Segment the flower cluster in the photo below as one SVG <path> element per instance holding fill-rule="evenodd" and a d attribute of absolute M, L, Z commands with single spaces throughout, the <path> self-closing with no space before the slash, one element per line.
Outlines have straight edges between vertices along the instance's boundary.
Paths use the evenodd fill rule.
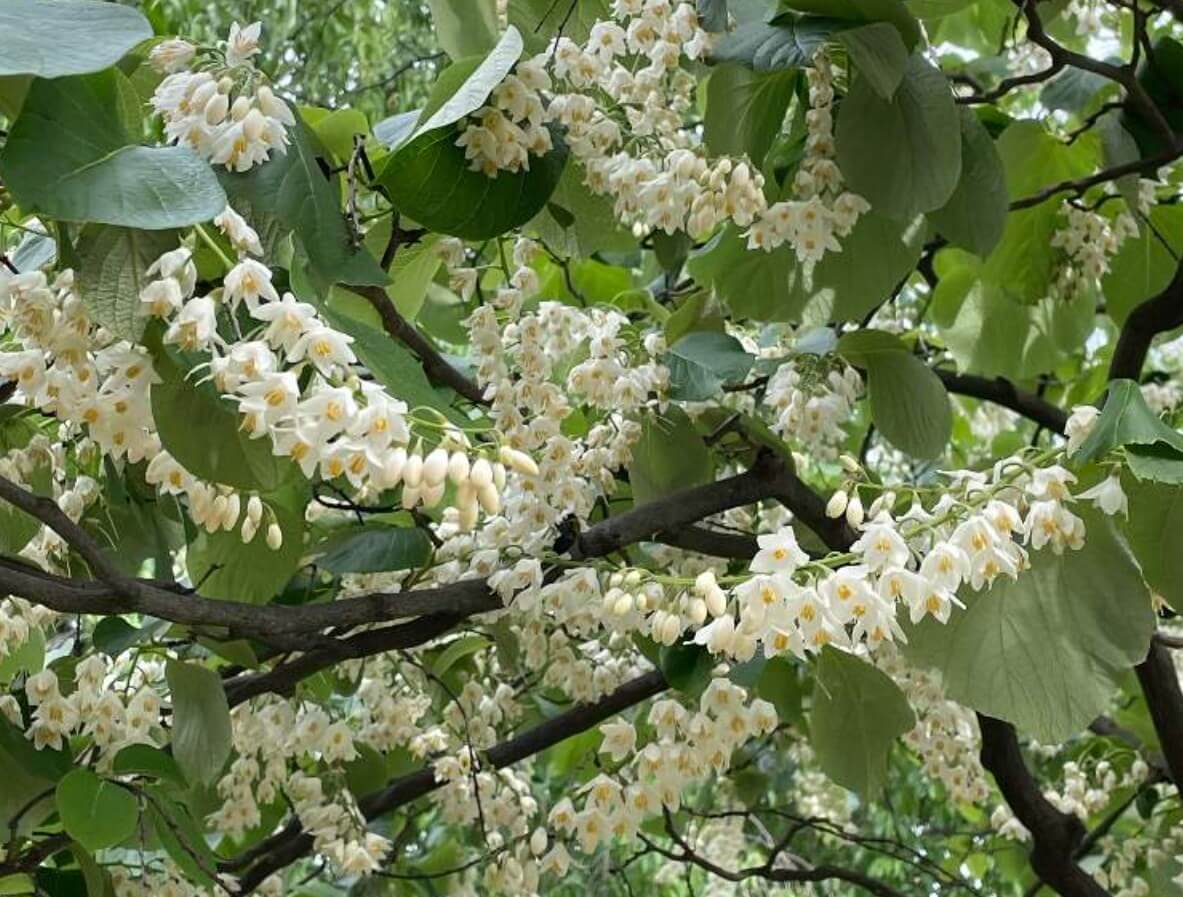
<path fill-rule="evenodd" d="M 779 365 L 767 384 L 764 403 L 774 416 L 771 426 L 775 431 L 816 457 L 834 459 L 847 439 L 846 427 L 863 392 L 862 378 L 853 367 L 840 363 L 836 366 L 807 355 L 800 355 Z"/>
<path fill-rule="evenodd" d="M 190 147 L 214 164 L 239 173 L 267 161 L 274 152 L 284 153 L 289 140 L 288 129 L 295 125 L 295 117 L 285 102 L 275 95 L 251 60 L 259 52 L 260 22 L 244 27 L 234 23 L 220 60 L 211 59 L 207 67 L 196 70 L 188 68 L 197 58 L 197 48 L 182 40 L 170 40 L 157 45 L 150 54 L 150 61 L 165 77 L 154 93 L 151 106 L 164 118 L 166 136 L 170 141 Z"/>

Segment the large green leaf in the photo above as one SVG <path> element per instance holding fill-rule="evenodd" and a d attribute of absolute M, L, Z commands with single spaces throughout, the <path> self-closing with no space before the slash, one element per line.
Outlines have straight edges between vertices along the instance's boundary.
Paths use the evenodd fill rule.
<path fill-rule="evenodd" d="M 81 767 L 71 771 L 58 782 L 55 791 L 55 803 L 64 828 L 73 839 L 91 851 L 114 846 L 134 833 L 139 815 L 136 797 L 121 785 L 101 778 L 87 768 Z"/>
<path fill-rule="evenodd" d="M 154 231 L 95 224 L 84 229 L 75 247 L 80 263 L 76 273 L 78 290 L 92 318 L 115 335 L 137 343 L 143 332 L 145 320 L 140 313 L 140 293 L 147 281 L 145 271 L 161 254 L 177 247 L 176 233 L 171 231 Z"/>
<path fill-rule="evenodd" d="M 944 206 L 931 212 L 928 217 L 937 230 L 953 244 L 985 257 L 1001 239 L 1006 222 L 1008 200 L 1003 166 L 992 139 L 975 114 L 966 107 L 960 107 L 961 140 L 961 174 L 956 188 Z"/>
<path fill-rule="evenodd" d="M 956 188 L 961 170 L 961 143 L 957 109 L 948 83 L 942 74 L 920 55 L 914 55 L 892 100 L 884 100 L 876 90 L 871 79 L 865 76 L 856 79 L 839 110 L 836 134 L 837 160 L 852 189 L 865 197 L 876 211 L 892 217 L 906 218 L 944 206 Z"/>
<path fill-rule="evenodd" d="M 1183 251 L 1183 205 L 1160 205 L 1151 210 L 1148 221 L 1139 220 L 1139 234 L 1126 239 L 1110 262 L 1110 268 L 1102 281 L 1106 312 L 1119 324 L 1123 323 L 1131 311 L 1139 304 L 1163 291 L 1170 283 L 1178 267 L 1178 260 Z"/>
<path fill-rule="evenodd" d="M 498 30 L 496 0 L 426 0 L 431 12 L 439 44 L 451 58 L 457 59 L 488 51 L 496 42 Z"/>
<path fill-rule="evenodd" d="M 727 225 L 701 250 L 693 254 L 688 261 L 687 270 L 699 284 L 712 286 L 736 317 L 765 321 L 795 321 L 803 306 L 791 304 L 787 294 L 789 276 L 795 262 L 792 250 L 784 246 L 770 252 L 748 249 L 740 229 L 733 225 Z"/>
<path fill-rule="evenodd" d="M 1110 382 L 1106 401 L 1088 436 L 1072 457 L 1076 462 L 1082 463 L 1102 457 L 1110 451 L 1123 446 L 1156 446 L 1174 451 L 1178 457 L 1183 458 L 1183 435 L 1166 425 L 1148 406 L 1137 383 L 1131 380 L 1120 379 Z"/>
<path fill-rule="evenodd" d="M 152 36 L 152 27 L 143 15 L 131 7 L 94 0 L 5 0 L 0 6 L 0 76 L 27 74 L 50 78 L 95 72 L 115 64 L 133 47 Z"/>
<path fill-rule="evenodd" d="M 914 727 L 915 718 L 903 693 L 889 677 L 866 661 L 828 646 L 818 659 L 810 720 L 811 742 L 821 768 L 835 782 L 868 797 L 876 796 L 886 780 L 888 752 L 894 740 Z"/>
<path fill-rule="evenodd" d="M 1088 531 L 1083 549 L 1058 555 L 1048 550 L 1032 553 L 1032 567 L 1015 580 L 1002 576 L 985 593 L 960 592 L 968 610 L 954 613 L 946 625 L 927 618 L 911 630 L 906 652 L 917 662 L 940 669 L 950 699 L 1009 722 L 1043 742 L 1056 743 L 1078 733 L 1109 706 L 1117 676 L 1145 658 L 1155 623 L 1149 596 L 1137 566 L 1106 519 L 1085 514 Z"/>
<path fill-rule="evenodd" d="M 751 368 L 755 358 L 747 352 L 736 338 L 725 333 L 713 331 L 691 331 L 673 344 L 664 359 L 670 373 L 670 397 L 680 401 L 703 401 L 716 395 L 723 385 L 742 382 Z"/>
<path fill-rule="evenodd" d="M 220 172 L 220 176 L 228 194 L 249 204 L 251 216 L 274 216 L 286 231 L 295 232 L 311 264 L 312 272 L 322 283 L 385 284 L 387 277 L 369 253 L 351 243 L 340 207 L 340 191 L 337 177 L 327 177 L 317 162 L 318 152 L 314 136 L 304 121 L 300 120 L 288 131 L 291 141 L 285 153 L 273 155 L 269 161 L 244 173 Z"/>
<path fill-rule="evenodd" d="M 1183 554 L 1173 536 L 1183 531 L 1183 488 L 1139 481 L 1125 476 L 1122 482 L 1129 502 L 1130 514 L 1124 530 L 1131 548 L 1140 565 L 1147 584 L 1178 612 L 1183 611 Z"/>
<path fill-rule="evenodd" d="M 532 52 L 542 52 L 551 38 L 560 33 L 578 43 L 585 43 L 595 22 L 612 19 L 610 0 L 579 0 L 561 5 L 552 0 L 508 0 L 507 15 L 509 24 L 516 26 L 526 38 Z"/>
<path fill-rule="evenodd" d="M 466 60 L 445 71 L 440 78 L 440 84 L 446 83 L 450 71 L 464 74 L 464 78 L 437 107 L 430 99 L 424 113 L 428 116 L 417 127 L 412 139 L 430 131 L 453 124 L 484 106 L 492 91 L 502 82 L 521 56 L 523 49 L 522 37 L 517 28 L 511 25 L 483 59 Z M 474 33 L 470 21 L 469 34 Z M 451 0 L 436 0 L 437 4 Z M 466 0 L 466 5 L 470 5 L 471 0 Z"/>
<path fill-rule="evenodd" d="M 938 377 L 894 336 L 880 331 L 866 330 L 852 332 L 839 340 L 837 351 L 853 364 L 866 368 L 873 421 L 884 437 L 900 450 L 917 458 L 927 459 L 939 457 L 944 451 L 952 431 L 952 414 L 946 389 Z"/>
<path fill-rule="evenodd" d="M 313 562 L 319 567 L 334 573 L 370 573 L 415 568 L 422 565 L 431 557 L 432 546 L 427 534 L 419 527 L 401 527 L 375 523 L 360 527 L 353 527 L 331 534 L 314 546 L 310 552 Z"/>
<path fill-rule="evenodd" d="M 527 226 L 529 230 L 537 232 L 552 250 L 562 255 L 589 259 L 595 252 L 629 252 L 637 249 L 637 241 L 629 229 L 621 225 L 616 217 L 611 199 L 606 196 L 592 193 L 584 181 L 584 168 L 575 160 L 571 160 L 565 168 L 557 186 L 543 209 Z"/>
<path fill-rule="evenodd" d="M 813 15 L 828 16 L 852 22 L 888 22 L 895 25 L 909 52 L 915 47 L 920 37 L 919 24 L 902 0 L 780 0 L 780 6 Z"/>
<path fill-rule="evenodd" d="M 756 166 L 760 166 L 768 150 L 781 128 L 786 111 L 793 96 L 797 78 L 796 74 L 790 71 L 756 72 L 739 64 L 727 63 L 714 68 L 707 82 L 707 95 L 704 119 L 704 137 L 708 148 L 715 154 L 739 156 L 746 154 Z"/>
<path fill-rule="evenodd" d="M 842 251 L 828 253 L 809 271 L 795 261 L 789 276 L 789 289 L 785 307 L 793 310 L 794 321 L 808 308 L 807 318 L 812 321 L 845 321 L 860 320 L 890 297 L 900 283 L 914 268 L 921 255 L 925 234 L 922 217 L 902 223 L 872 211 L 861 216 L 850 234 L 840 240 Z"/>
<path fill-rule="evenodd" d="M 232 750 L 232 731 L 228 705 L 220 677 L 212 670 L 194 664 L 169 660 L 165 672 L 170 692 L 172 709 L 172 753 L 188 780 L 195 784 L 213 784 L 219 776 Z"/>
<path fill-rule="evenodd" d="M 1033 303 L 1046 296 L 1055 272 L 1055 258 L 1050 242 L 1059 225 L 1059 199 L 1051 199 L 1036 206 L 1009 212 L 1002 238 L 986 260 L 983 270 L 983 279 L 1006 289 L 1022 301 Z M 1084 175 L 1090 170 L 1095 159 L 1095 148 L 1085 139 L 1069 145 L 1050 135 L 1037 122 L 1028 120 L 1012 123 L 997 140 L 996 147 L 1005 169 L 1009 200 L 1014 200 L 1030 196 L 1050 184 Z"/>
<path fill-rule="evenodd" d="M 158 363 L 158 373 L 163 380 L 151 386 L 151 399 L 153 415 L 163 447 L 188 471 L 205 480 L 241 489 L 268 491 L 297 476 L 294 465 L 286 459 L 274 456 L 268 435 L 251 440 L 241 428 L 241 419 L 234 404 L 219 394 L 210 381 L 195 386 L 178 367 Z"/>
<path fill-rule="evenodd" d="M 423 134 L 406 143 L 390 156 L 378 179 L 401 214 L 432 230 L 472 240 L 489 239 L 524 224 L 541 211 L 559 182 L 568 155 L 566 145 L 556 136 L 554 149 L 542 157 L 530 157 L 530 170 L 517 172 L 501 171 L 495 178 L 470 169 L 464 150 L 455 144 L 459 133 L 456 125 Z"/>
<path fill-rule="evenodd" d="M 211 219 L 223 209 L 227 200 L 210 166 L 188 147 L 145 147 L 139 145 L 137 98 L 128 80 L 115 68 L 93 74 L 34 80 L 0 157 L 0 177 L 24 209 L 60 220 L 96 222 L 150 230 L 176 228 Z"/>
<path fill-rule="evenodd" d="M 655 412 L 644 418 L 640 437 L 633 447 L 629 475 L 634 501 L 637 505 L 688 487 L 709 482 L 713 479 L 713 465 L 706 445 L 685 413 L 678 406 L 670 405 L 662 412 Z"/>
<path fill-rule="evenodd" d="M 903 78 L 908 65 L 909 55 L 898 30 L 888 22 L 876 22 L 837 32 L 836 37 L 847 50 L 858 71 L 884 100 L 891 100 Z"/>
<path fill-rule="evenodd" d="M 230 530 L 221 530 L 214 533 L 198 530 L 186 553 L 186 564 L 191 581 L 198 584 L 198 592 L 206 597 L 260 604 L 268 602 L 279 593 L 299 568 L 304 550 L 304 508 L 308 501 L 307 488 L 292 486 L 282 491 L 264 495 L 263 500 L 268 509 L 257 533 L 250 543 L 243 543 L 240 531 L 241 524 Z M 266 542 L 266 531 L 271 522 L 279 523 L 283 541 L 280 549 L 272 549 Z"/>
<path fill-rule="evenodd" d="M 789 17 L 773 23 L 757 21 L 740 25 L 737 29 L 721 38 L 712 51 L 712 58 L 718 62 L 737 62 L 760 72 L 768 72 L 811 65 L 813 57 L 832 34 L 848 25 L 835 19 L 807 17 L 797 18 Z"/>

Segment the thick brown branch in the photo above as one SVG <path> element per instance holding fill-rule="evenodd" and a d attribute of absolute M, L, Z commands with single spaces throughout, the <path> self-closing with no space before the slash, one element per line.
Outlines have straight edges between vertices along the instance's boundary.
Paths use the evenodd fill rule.
<path fill-rule="evenodd" d="M 1044 796 L 1025 763 L 1014 728 L 1010 724 L 979 713 L 978 718 L 982 741 L 981 764 L 991 772 L 1005 800 L 1018 819 L 1031 834 L 1032 842 L 1030 861 L 1033 869 L 1039 877 L 1063 897 L 1110 897 L 1109 893 L 1075 862 L 1075 853 L 1085 837 L 1084 827 L 1076 817 L 1059 812 Z"/>
<path fill-rule="evenodd" d="M 1152 641 L 1147 657 L 1135 670 L 1160 742 L 1170 777 L 1178 791 L 1183 795 L 1183 692 L 1180 687 L 1179 678 L 1167 648 L 1157 641 Z"/>
<path fill-rule="evenodd" d="M 429 379 L 436 384 L 449 387 L 471 402 L 482 405 L 488 404 L 479 386 L 463 374 L 447 361 L 425 336 L 401 315 L 383 288 L 375 286 L 348 286 L 350 290 L 365 298 L 380 316 L 384 329 L 388 335 L 404 344 L 419 358 Z"/>
<path fill-rule="evenodd" d="M 1047 429 L 1063 435 L 1068 415 L 1064 410 L 1029 391 L 1021 389 L 1002 377 L 990 378 L 969 374 L 960 374 L 944 369 L 933 369 L 950 392 L 992 402 L 1010 409 Z"/>
<path fill-rule="evenodd" d="M 1128 316 L 1123 326 L 1110 363 L 1109 378 L 1138 380 L 1147 354 L 1154 338 L 1161 333 L 1183 325 L 1183 265 L 1179 265 L 1171 282 L 1161 293 L 1137 306 Z"/>

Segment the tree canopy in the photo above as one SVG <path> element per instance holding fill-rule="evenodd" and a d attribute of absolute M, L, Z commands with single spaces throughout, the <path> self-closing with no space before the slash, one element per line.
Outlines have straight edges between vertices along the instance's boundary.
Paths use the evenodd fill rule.
<path fill-rule="evenodd" d="M 819 897 L 1183 897 L 1183 261 L 1183 6 L 1176 0 L 331 0 L 213 5 L 188 1 L 2 0 L 0 17 L 0 895 L 323 897 L 804 894 Z"/>

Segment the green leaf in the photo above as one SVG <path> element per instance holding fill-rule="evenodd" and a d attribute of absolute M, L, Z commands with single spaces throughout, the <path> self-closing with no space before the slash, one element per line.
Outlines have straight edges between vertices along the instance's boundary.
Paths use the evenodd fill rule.
<path fill-rule="evenodd" d="M 740 64 L 726 63 L 712 69 L 706 87 L 707 96 L 704 120 L 704 139 L 709 150 L 714 154 L 738 156 L 746 154 L 757 167 L 761 165 L 767 152 L 780 130 L 797 82 L 797 73 L 790 71 L 756 72 Z"/>
<path fill-rule="evenodd" d="M 1058 555 L 1050 551 L 1033 552 L 1031 570 L 1020 573 L 1017 581 L 1001 576 L 985 593 L 960 592 L 968 610 L 955 613 L 944 626 L 929 617 L 910 631 L 906 652 L 914 661 L 940 669 L 948 698 L 1011 723 L 1044 743 L 1057 743 L 1075 735 L 1109 707 L 1117 676 L 1145 658 L 1155 623 L 1149 597 L 1137 565 L 1114 533 L 1110 521 L 1085 513 L 1087 535 L 1083 549 Z"/>
<path fill-rule="evenodd" d="M 670 405 L 663 412 L 650 414 L 641 420 L 641 435 L 633 447 L 629 475 L 635 504 L 639 505 L 658 497 L 692 486 L 710 482 L 714 475 L 711 457 L 706 445 L 685 413 L 678 406 Z"/>
<path fill-rule="evenodd" d="M 135 830 L 139 814 L 137 801 L 133 794 L 120 785 L 103 779 L 88 769 L 80 767 L 71 771 L 59 781 L 55 790 L 55 803 L 64 828 L 73 839 L 91 851 L 114 846 L 132 835 Z"/>
<path fill-rule="evenodd" d="M 961 174 L 961 151 L 957 109 L 946 78 L 920 55 L 913 55 L 893 100 L 883 100 L 866 76 L 856 79 L 839 110 L 836 134 L 837 161 L 852 190 L 864 196 L 875 210 L 891 217 L 906 218 L 942 207 L 954 192 Z"/>
<path fill-rule="evenodd" d="M 455 125 L 422 134 L 392 153 L 378 178 L 400 213 L 431 230 L 471 240 L 489 239 L 526 223 L 543 209 L 558 183 L 567 159 L 567 147 L 556 134 L 554 149 L 542 157 L 531 157 L 529 170 L 517 172 L 502 171 L 494 178 L 470 169 L 463 149 L 455 145 L 459 129 Z"/>
<path fill-rule="evenodd" d="M 850 234 L 841 239 L 842 252 L 828 253 L 808 272 L 788 249 L 793 267 L 789 274 L 789 291 L 783 307 L 793 310 L 792 321 L 804 317 L 812 321 L 841 321 L 860 320 L 890 297 L 903 278 L 912 271 L 920 257 L 925 236 L 924 219 L 919 217 L 910 222 L 900 222 L 871 211 L 861 216 Z"/>
<path fill-rule="evenodd" d="M 333 110 L 315 110 L 321 113 L 313 119 L 309 112 L 313 110 L 302 106 L 301 113 L 322 145 L 330 151 L 342 163 L 348 162 L 354 151 L 354 139 L 359 135 L 364 138 L 371 130 L 365 114 L 357 109 L 346 107 Z"/>
<path fill-rule="evenodd" d="M 920 27 L 914 16 L 900 0 L 781 0 L 780 5 L 786 8 L 814 15 L 833 17 L 837 19 L 855 22 L 872 22 L 883 21 L 894 24 L 910 53 L 920 39 Z"/>
<path fill-rule="evenodd" d="M 112 772 L 117 775 L 127 775 L 146 776 L 186 787 L 187 783 L 174 757 L 165 751 L 146 744 L 132 744 L 120 749 L 113 761 Z"/>
<path fill-rule="evenodd" d="M 226 197 L 209 165 L 188 147 L 139 147 L 139 113 L 133 87 L 116 68 L 92 74 L 34 81 L 0 156 L 0 177 L 25 211 L 64 221 L 88 221 L 152 230 L 176 228 L 211 219 L 225 207 Z"/>
<path fill-rule="evenodd" d="M 193 385 L 176 366 L 157 364 L 157 372 L 162 381 L 152 385 L 150 392 L 153 414 L 163 447 L 187 470 L 200 478 L 240 489 L 270 491 L 299 475 L 292 461 L 274 456 L 269 435 L 252 440 L 241 428 L 241 419 L 234 404 L 219 394 L 211 382 Z"/>
<path fill-rule="evenodd" d="M 316 545 L 309 553 L 316 566 L 336 574 L 353 573 L 371 573 L 416 568 L 427 562 L 432 552 L 431 542 L 423 530 L 416 527 L 401 527 L 382 524 L 369 524 L 362 527 L 353 527 L 331 534 Z"/>
<path fill-rule="evenodd" d="M 44 669 L 46 644 L 44 633 L 39 626 L 30 630 L 26 639 L 15 649 L 10 648 L 8 654 L 0 659 L 0 685 L 6 686 L 19 674 L 34 674 Z"/>
<path fill-rule="evenodd" d="M 564 6 L 556 4 L 554 0 L 509 0 L 507 14 L 509 24 L 516 26 L 526 38 L 532 52 L 542 52 L 552 37 L 560 33 L 578 43 L 585 43 L 595 22 L 612 19 L 609 0 L 579 0 L 575 3 L 568 3 Z"/>
<path fill-rule="evenodd" d="M 1122 482 L 1129 501 L 1130 515 L 1123 529 L 1149 587 L 1165 599 L 1177 613 L 1183 610 L 1183 553 L 1172 538 L 1165 538 L 1163 534 L 1176 534 L 1183 531 L 1183 488 L 1143 482 L 1127 477 Z"/>
<path fill-rule="evenodd" d="M 865 330 L 847 334 L 838 341 L 838 352 L 854 364 L 865 368 L 867 372 L 872 418 L 882 435 L 898 449 L 916 458 L 927 459 L 941 457 L 952 433 L 952 414 L 946 389 L 937 375 L 893 336 L 879 331 Z"/>
<path fill-rule="evenodd" d="M 455 65 L 441 75 L 440 83 L 448 83 L 460 73 L 471 71 L 449 96 L 432 111 L 433 103 L 429 101 L 424 113 L 431 112 L 422 123 L 418 125 L 411 140 L 428 132 L 454 124 L 484 106 L 492 91 L 502 82 L 521 56 L 523 49 L 522 37 L 517 28 L 511 25 L 483 60 L 466 60 Z M 472 6 L 471 0 L 465 0 L 465 6 Z M 449 78 L 450 70 L 459 73 Z"/>
<path fill-rule="evenodd" d="M 1148 406 L 1137 383 L 1131 380 L 1120 379 L 1110 382 L 1106 401 L 1088 436 L 1073 455 L 1073 460 L 1079 464 L 1100 458 L 1113 449 L 1128 445 L 1149 446 L 1157 445 L 1174 450 L 1183 459 L 1183 436 L 1166 425 Z"/>
<path fill-rule="evenodd" d="M 740 63 L 758 72 L 769 72 L 812 65 L 812 58 L 832 34 L 848 25 L 835 19 L 807 17 L 789 18 L 774 23 L 760 21 L 745 23 L 719 40 L 712 53 L 712 59 L 717 62 L 733 62 Z"/>
<path fill-rule="evenodd" d="M 761 672 L 757 685 L 757 695 L 773 704 L 782 723 L 791 723 L 803 731 L 807 728 L 802 708 L 804 697 L 806 693 L 805 684 L 797 666 L 781 657 L 774 657 L 769 659 Z"/>
<path fill-rule="evenodd" d="M 435 34 L 439 44 L 453 60 L 488 51 L 497 41 L 498 26 L 495 0 L 427 0 L 435 28 Z"/>
<path fill-rule="evenodd" d="M 885 100 L 890 101 L 898 88 L 908 67 L 909 55 L 897 28 L 886 22 L 876 22 L 869 24 L 836 32 L 836 37 L 846 48 L 855 66 L 871 87 Z"/>
<path fill-rule="evenodd" d="M 1139 219 L 1139 234 L 1126 239 L 1110 262 L 1110 267 L 1101 283 L 1105 299 L 1105 310 L 1118 324 L 1122 324 L 1135 307 L 1166 289 L 1174 276 L 1178 266 L 1178 259 L 1183 252 L 1183 206 L 1158 204 L 1151 209 L 1148 222 Z"/>
<path fill-rule="evenodd" d="M 1053 198 L 1036 206 L 1010 212 L 1007 216 L 1003 237 L 986 260 L 982 273 L 983 279 L 1007 290 L 1023 301 L 1034 303 L 1046 296 L 1055 272 L 1055 257 L 1049 242 L 1059 226 L 1060 200 Z M 997 140 L 996 147 L 1006 172 L 1008 196 L 1011 201 L 1030 196 L 1049 184 L 1081 176 L 1092 170 L 1094 151 L 1085 139 L 1069 145 L 1050 135 L 1036 122 L 1027 120 L 1012 123 Z"/>
<path fill-rule="evenodd" d="M 228 705 L 220 677 L 212 670 L 193 664 L 169 660 L 166 665 L 166 678 L 170 691 L 173 714 L 172 753 L 190 783 L 210 785 L 217 780 L 232 750 L 232 731 Z"/>
<path fill-rule="evenodd" d="M 791 249 L 783 246 L 770 252 L 748 249 L 741 230 L 732 223 L 725 227 L 702 249 L 692 254 L 687 264 L 688 273 L 701 285 L 712 286 L 736 317 L 765 321 L 787 321 L 796 319 L 802 307 L 789 303 L 787 293 L 789 276 L 795 264 L 795 258 Z"/>
<path fill-rule="evenodd" d="M 727 334 L 716 331 L 694 331 L 679 339 L 669 350 L 664 360 L 670 372 L 670 397 L 679 401 L 703 401 L 716 395 L 724 384 L 741 383 L 747 374 L 756 358 L 745 350 L 737 339 Z"/>
<path fill-rule="evenodd" d="M 203 529 L 198 530 L 186 553 L 186 563 L 191 581 L 198 584 L 198 593 L 207 597 L 259 604 L 268 602 L 279 593 L 299 568 L 303 552 L 304 508 L 307 502 L 307 487 L 301 486 L 263 496 L 266 510 L 262 523 L 251 543 L 243 543 L 239 524 L 230 530 L 210 533 Z M 271 521 L 279 523 L 283 540 L 280 549 L 272 549 L 266 542 L 266 530 Z"/>
<path fill-rule="evenodd" d="M 138 342 L 143 332 L 145 320 L 140 313 L 140 292 L 148 280 L 144 272 L 161 254 L 177 247 L 177 234 L 172 231 L 151 231 L 105 225 L 92 225 L 84 228 L 76 246 L 81 263 L 77 271 L 78 290 L 92 318 L 116 335 L 132 342 Z"/>
<path fill-rule="evenodd" d="M 146 789 L 152 796 L 146 804 L 147 815 L 157 838 L 169 857 L 183 873 L 187 880 L 208 891 L 214 891 L 214 882 L 206 870 L 216 870 L 219 861 L 207 844 L 203 829 L 199 827 L 184 805 L 172 799 L 160 785 L 151 785 Z"/>
<path fill-rule="evenodd" d="M 696 697 L 703 692 L 710 682 L 715 663 L 712 657 L 705 647 L 694 644 L 677 644 L 661 647 L 659 657 L 659 666 L 671 688 L 691 697 Z"/>
<path fill-rule="evenodd" d="M 606 196 L 592 193 L 584 183 L 585 171 L 577 160 L 571 160 L 565 168 L 557 186 L 542 211 L 527 225 L 528 229 L 537 233 L 557 254 L 588 259 L 596 252 L 626 253 L 637 249 L 637 240 L 628 229 L 620 224 L 616 217 L 611 199 Z"/>
<path fill-rule="evenodd" d="M 821 768 L 834 781 L 868 798 L 876 796 L 886 780 L 888 752 L 895 739 L 910 730 L 915 723 L 914 715 L 903 693 L 888 676 L 864 660 L 827 646 L 818 659 L 810 722 L 811 742 Z"/>
<path fill-rule="evenodd" d="M 327 177 L 317 163 L 318 150 L 315 138 L 306 124 L 297 116 L 297 126 L 287 129 L 291 142 L 284 154 L 273 154 L 270 160 L 243 173 L 220 171 L 219 176 L 228 194 L 249 204 L 251 218 L 258 223 L 259 216 L 274 216 L 285 231 L 297 235 L 310 263 L 312 272 L 323 284 L 342 283 L 365 285 L 384 285 L 388 279 L 371 255 L 352 245 L 340 207 L 340 187 L 337 177 Z"/>
<path fill-rule="evenodd" d="M 1001 239 L 1006 223 L 1008 200 L 1003 165 L 988 131 L 968 108 L 960 107 L 961 142 L 961 174 L 956 188 L 944 206 L 930 213 L 929 219 L 939 232 L 954 245 L 962 247 L 982 257 L 987 256 Z"/>
<path fill-rule="evenodd" d="M 481 635 L 468 635 L 456 639 L 446 645 L 435 660 L 432 667 L 433 674 L 438 677 L 443 677 L 454 665 L 470 655 L 480 652 L 494 643 Z"/>
<path fill-rule="evenodd" d="M 152 27 L 143 15 L 131 7 L 94 0 L 6 0 L 0 7 L 0 76 L 28 74 L 49 78 L 89 73 L 112 66 L 136 45 L 152 36 Z"/>

